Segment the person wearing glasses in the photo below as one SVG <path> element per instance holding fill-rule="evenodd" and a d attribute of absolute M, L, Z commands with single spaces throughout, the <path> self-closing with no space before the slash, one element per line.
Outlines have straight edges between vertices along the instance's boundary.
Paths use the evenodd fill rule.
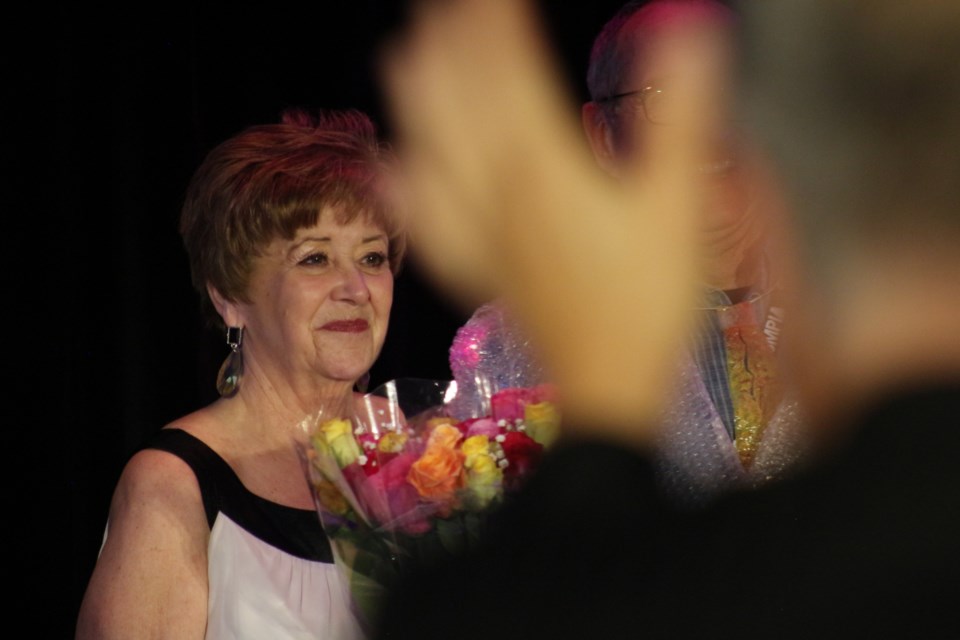
<path fill-rule="evenodd" d="M 663 486 L 680 501 L 699 504 L 723 489 L 744 484 L 754 485 L 781 475 L 794 465 L 802 449 L 800 409 L 785 388 L 778 348 L 787 306 L 782 288 L 780 254 L 774 247 L 775 202 L 768 181 L 732 114 L 734 104 L 721 102 L 714 106 L 728 125 L 721 128 L 699 170 L 707 193 L 700 234 L 705 280 L 690 357 L 680 364 L 676 398 L 669 406 L 660 460 Z M 714 0 L 634 0 L 624 5 L 603 27 L 593 43 L 586 77 L 590 100 L 582 108 L 582 124 L 599 167 L 619 180 L 629 180 L 633 159 L 652 129 L 671 126 L 680 108 L 669 74 L 656 59 L 655 41 L 676 26 L 700 26 L 733 34 L 736 19 L 729 7 Z"/>
<path fill-rule="evenodd" d="M 691 168 L 704 155 L 715 126 L 715 58 L 709 41 L 681 39 L 661 54 L 675 74 L 683 108 L 677 127 L 650 128 L 638 162 L 648 160 L 640 189 L 624 189 L 600 175 L 564 103 L 532 2 L 432 1 L 387 75 L 402 158 L 411 159 L 415 252 L 433 273 L 477 273 L 473 290 L 450 286 L 448 292 L 467 302 L 477 293 L 505 295 L 546 361 L 559 390 L 564 418 L 561 437 L 525 486 L 503 507 L 485 544 L 396 586 L 376 640 L 397 638 L 483 640 L 670 638 L 799 639 L 960 638 L 959 468 L 960 328 L 960 121 L 960 9 L 950 2 L 787 0 L 743 3 L 745 100 L 750 126 L 782 176 L 797 257 L 788 285 L 796 293 L 782 349 L 798 350 L 790 372 L 801 391 L 813 446 L 802 470 L 753 490 L 727 492 L 699 511 L 679 510 L 656 490 L 652 460 L 668 383 L 661 372 L 687 337 L 684 320 L 701 285 L 696 237 L 702 190 Z"/>

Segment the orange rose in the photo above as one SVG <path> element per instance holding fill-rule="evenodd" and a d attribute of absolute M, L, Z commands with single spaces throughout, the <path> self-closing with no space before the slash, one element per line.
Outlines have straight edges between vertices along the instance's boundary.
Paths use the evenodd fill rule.
<path fill-rule="evenodd" d="M 463 436 L 460 430 L 451 424 L 441 423 L 434 428 L 431 432 L 428 439 L 427 448 L 438 447 L 453 449 Z"/>
<path fill-rule="evenodd" d="M 463 486 L 463 454 L 452 447 L 440 446 L 429 446 L 423 455 L 411 466 L 407 479 L 423 498 L 433 501 L 443 502 L 452 500 L 457 490 Z"/>
<path fill-rule="evenodd" d="M 455 418 L 448 416 L 436 416 L 428 419 L 426 422 L 427 430 L 430 431 L 441 425 L 449 425 L 453 426 L 459 423 Z"/>

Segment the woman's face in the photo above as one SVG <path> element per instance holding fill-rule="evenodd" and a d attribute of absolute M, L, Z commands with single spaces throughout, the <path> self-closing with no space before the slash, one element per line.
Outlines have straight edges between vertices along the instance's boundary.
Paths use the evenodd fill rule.
<path fill-rule="evenodd" d="M 388 240 L 384 231 L 361 216 L 349 224 L 339 225 L 330 211 L 324 211 L 316 225 L 299 230 L 292 240 L 276 239 L 254 261 L 248 291 L 250 302 L 236 305 L 244 329 L 243 350 L 248 365 L 279 373 L 294 384 L 312 384 L 320 380 L 352 382 L 369 370 L 383 345 L 392 302 L 393 276 L 387 260 Z"/>

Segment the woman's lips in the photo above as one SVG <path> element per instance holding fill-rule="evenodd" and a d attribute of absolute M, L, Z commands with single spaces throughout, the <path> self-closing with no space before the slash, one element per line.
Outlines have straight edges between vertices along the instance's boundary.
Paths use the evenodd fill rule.
<path fill-rule="evenodd" d="M 321 327 L 322 330 L 352 333 L 359 333 L 368 330 L 369 324 L 366 320 L 360 319 L 354 319 L 352 320 L 340 320 L 328 322 Z"/>

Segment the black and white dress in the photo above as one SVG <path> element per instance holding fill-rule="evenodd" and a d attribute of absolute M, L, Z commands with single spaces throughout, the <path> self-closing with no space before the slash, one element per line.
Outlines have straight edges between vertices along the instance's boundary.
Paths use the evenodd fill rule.
<path fill-rule="evenodd" d="M 330 547 L 315 511 L 293 508 L 269 501 L 249 491 L 226 461 L 202 441 L 181 429 L 162 429 L 145 447 L 166 451 L 184 459 L 197 477 L 210 529 L 208 552 L 209 589 L 207 639 L 269 639 L 273 640 L 330 638 L 335 640 L 361 638 L 362 634 L 351 608 L 348 585 L 334 561 Z"/>

